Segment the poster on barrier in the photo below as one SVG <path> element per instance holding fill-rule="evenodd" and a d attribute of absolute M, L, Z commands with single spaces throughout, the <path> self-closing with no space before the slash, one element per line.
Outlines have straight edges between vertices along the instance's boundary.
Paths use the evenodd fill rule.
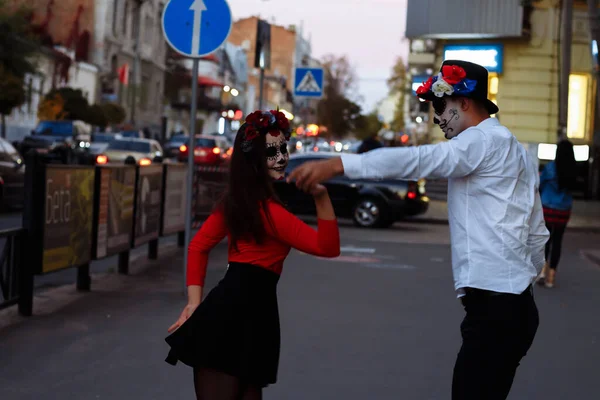
<path fill-rule="evenodd" d="M 130 248 L 133 224 L 134 201 L 136 172 L 134 167 L 103 167 L 100 172 L 100 180 L 98 188 L 98 216 L 96 236 L 95 258 L 101 258 L 119 253 Z"/>
<path fill-rule="evenodd" d="M 171 164 L 165 166 L 165 183 L 163 210 L 162 235 L 169 235 L 177 232 L 181 232 L 185 230 L 186 205 L 187 197 L 187 182 L 188 172 L 187 165 L 183 164 Z"/>
<path fill-rule="evenodd" d="M 163 181 L 163 165 L 151 165 L 149 166 L 139 167 L 136 186 L 134 244 L 134 248 L 147 242 L 158 238 L 160 232 L 161 214 L 162 187 Z"/>
<path fill-rule="evenodd" d="M 195 197 L 194 201 L 195 219 L 202 219 L 211 214 L 214 208 L 226 189 L 228 169 L 221 167 L 198 166 L 195 171 L 194 182 L 195 187 L 194 194 Z"/>
<path fill-rule="evenodd" d="M 43 233 L 43 260 L 41 273 L 46 273 L 61 269 L 76 267 L 86 264 L 90 261 L 91 257 L 94 187 L 95 171 L 93 167 L 80 167 L 48 165 L 46 169 L 45 186 L 45 203 Z"/>

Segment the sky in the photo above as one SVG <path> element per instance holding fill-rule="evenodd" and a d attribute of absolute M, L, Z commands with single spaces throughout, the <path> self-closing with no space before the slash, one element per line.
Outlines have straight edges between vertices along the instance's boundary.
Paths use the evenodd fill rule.
<path fill-rule="evenodd" d="M 404 54 L 405 63 L 408 52 L 408 43 L 403 38 L 406 22 L 405 18 L 407 0 L 228 0 L 234 20 L 251 16 L 258 16 L 272 23 L 285 26 L 292 25 L 303 26 L 305 37 L 311 36 L 313 57 L 319 59 L 326 54 L 347 55 L 357 73 L 359 94 L 363 97 L 361 105 L 366 113 L 372 111 L 378 102 L 387 96 L 386 79 L 390 76 L 392 68 L 397 57 Z"/>

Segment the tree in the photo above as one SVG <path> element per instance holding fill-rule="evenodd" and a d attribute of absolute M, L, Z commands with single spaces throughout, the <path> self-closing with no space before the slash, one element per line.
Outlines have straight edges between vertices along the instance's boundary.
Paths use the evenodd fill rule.
<path fill-rule="evenodd" d="M 406 67 L 402 58 L 403 57 L 398 57 L 392 70 L 392 74 L 388 80 L 389 94 L 393 96 L 397 97 L 396 107 L 395 107 L 393 120 L 391 124 L 392 131 L 399 132 L 404 129 L 404 109 L 406 94 Z"/>
<path fill-rule="evenodd" d="M 29 9 L 23 7 L 15 11 L 9 8 L 7 0 L 0 0 L 0 41 L 0 64 L 9 72 L 18 78 L 22 78 L 27 74 L 35 73 L 37 69 L 36 64 L 32 57 L 37 49 L 36 39 L 30 34 L 31 27 L 26 17 L 31 13 Z"/>
<path fill-rule="evenodd" d="M 108 124 L 112 125 L 116 125 L 121 124 L 125 120 L 126 116 L 126 112 L 124 108 L 120 105 L 116 103 L 105 103 L 100 105 L 106 118 Z"/>
<path fill-rule="evenodd" d="M 27 36 L 29 25 L 26 19 L 27 10 L 23 8 L 14 13 L 9 9 L 6 0 L 0 0 L 0 93 L 1 137 L 6 138 L 6 116 L 10 114 L 14 108 L 24 103 L 26 99 L 26 93 L 24 87 L 24 74 L 36 72 L 36 66 L 31 57 L 34 47 Z"/>
<path fill-rule="evenodd" d="M 333 136 L 342 137 L 355 130 L 360 119 L 361 115 L 361 108 L 353 99 L 357 100 L 356 91 L 356 76 L 354 70 L 345 56 L 339 57 L 332 55 L 328 55 L 323 58 L 322 64 L 324 71 L 325 86 L 323 99 L 319 101 L 317 108 L 318 119 L 320 124 L 326 126 Z"/>
<path fill-rule="evenodd" d="M 55 93 L 51 94 L 47 94 L 38 105 L 38 119 L 48 121 L 63 120 L 65 116 L 64 107 L 64 100 L 59 93 Z"/>
<path fill-rule="evenodd" d="M 10 114 L 14 108 L 23 104 L 26 100 L 26 96 L 22 78 L 16 76 L 7 70 L 0 64 L 0 97 L 1 135 L 2 138 L 6 138 L 6 116 Z"/>

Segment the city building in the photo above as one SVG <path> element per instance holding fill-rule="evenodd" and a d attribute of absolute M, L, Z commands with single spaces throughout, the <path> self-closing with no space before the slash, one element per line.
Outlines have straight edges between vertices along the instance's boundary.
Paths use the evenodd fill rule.
<path fill-rule="evenodd" d="M 477 6 L 456 8 L 452 3 L 442 0 L 408 0 L 406 36 L 412 41 L 409 62 L 413 91 L 432 73 L 437 73 L 443 60 L 458 59 L 475 62 L 486 67 L 490 73 L 488 83 L 489 96 L 501 109 L 496 116 L 525 146 L 540 166 L 554 159 L 559 132 L 559 101 L 562 64 L 561 59 L 562 3 L 554 0 L 507 0 L 500 2 L 493 0 L 477 0 Z M 596 88 L 595 69 L 598 63 L 594 61 L 597 49 L 592 43 L 588 11 L 586 1 L 574 0 L 571 49 L 571 68 L 569 73 L 567 110 L 568 114 L 566 134 L 575 146 L 575 154 L 579 167 L 579 187 L 586 197 L 598 196 L 600 181 L 593 155 L 599 145 L 594 143 Z M 427 104 L 412 100 L 411 115 L 419 129 L 428 131 L 432 143 L 443 139 L 442 131 L 432 125 L 432 112 Z"/>
<path fill-rule="evenodd" d="M 165 0 L 103 0 L 96 2 L 94 17 L 94 31 L 93 62 L 100 68 L 100 101 L 120 103 L 125 109 L 127 114 L 126 121 L 138 128 L 148 128 L 154 136 L 164 130 L 163 122 L 166 111 L 163 97 L 166 66 L 166 55 L 167 45 L 162 34 L 161 22 Z"/>
<path fill-rule="evenodd" d="M 289 111 L 293 109 L 293 87 L 294 69 L 296 65 L 296 30 L 294 26 L 287 27 L 271 24 L 271 59 L 270 68 L 265 70 L 265 81 L 263 89 L 263 109 L 274 109 L 279 108 Z M 255 109 L 259 107 L 260 85 L 260 69 L 255 67 L 255 57 L 257 32 L 259 17 L 250 17 L 234 21 L 228 41 L 246 50 L 248 58 L 248 109 Z"/>
<path fill-rule="evenodd" d="M 7 118 L 7 139 L 14 141 L 20 140 L 34 129 L 38 121 L 37 115 L 38 107 L 44 95 L 52 89 L 67 86 L 76 89 L 80 89 L 90 104 L 95 103 L 98 95 L 98 69 L 92 60 L 91 50 L 94 27 L 94 0 L 65 0 L 61 1 L 49 0 L 11 0 L 7 3 L 13 10 L 26 5 L 30 11 L 29 19 L 31 32 L 39 38 L 39 46 L 33 57 L 36 61 L 37 73 L 24 77 L 27 90 L 26 102 L 14 110 Z"/>
<path fill-rule="evenodd" d="M 222 134 L 235 131 L 239 128 L 242 118 L 248 111 L 247 101 L 248 97 L 247 85 L 248 79 L 248 70 L 246 52 L 239 46 L 226 42 L 214 53 L 199 59 L 199 73 L 197 79 L 198 90 L 195 134 Z M 183 58 L 173 51 L 168 50 L 168 64 L 166 97 L 169 105 L 166 114 L 166 129 L 169 134 L 183 132 L 188 134 L 190 125 L 192 69 L 193 61 Z"/>

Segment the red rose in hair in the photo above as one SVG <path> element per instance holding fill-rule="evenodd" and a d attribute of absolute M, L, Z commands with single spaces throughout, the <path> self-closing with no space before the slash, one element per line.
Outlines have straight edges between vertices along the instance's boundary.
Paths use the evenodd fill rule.
<path fill-rule="evenodd" d="M 271 130 L 270 129 L 269 134 L 272 135 L 273 137 L 277 137 L 282 133 L 279 130 L 275 129 Z"/>
<path fill-rule="evenodd" d="M 448 84 L 453 85 L 457 84 L 467 77 L 466 70 L 459 66 L 448 65 L 442 66 L 442 77 Z"/>
<path fill-rule="evenodd" d="M 270 112 L 276 117 L 277 125 L 281 130 L 285 130 L 289 129 L 290 125 L 289 121 L 285 115 L 285 114 L 280 111 L 271 110 Z"/>
<path fill-rule="evenodd" d="M 255 128 L 251 126 L 247 126 L 245 130 L 244 137 L 245 135 L 245 140 L 250 141 L 258 137 L 258 132 Z"/>
<path fill-rule="evenodd" d="M 268 115 L 265 115 L 261 113 L 261 114 L 255 125 L 259 128 L 267 128 L 269 125 L 269 121 L 270 119 Z"/>
<path fill-rule="evenodd" d="M 247 116 L 246 119 L 246 123 L 250 124 L 254 124 L 254 125 L 259 121 L 262 114 L 260 111 L 255 111 Z"/>
<path fill-rule="evenodd" d="M 416 92 L 418 94 L 422 94 L 426 93 L 430 90 L 433 83 L 432 79 L 434 78 L 430 77 L 429 78 L 426 82 L 423 82 L 421 86 L 420 85 Z"/>

